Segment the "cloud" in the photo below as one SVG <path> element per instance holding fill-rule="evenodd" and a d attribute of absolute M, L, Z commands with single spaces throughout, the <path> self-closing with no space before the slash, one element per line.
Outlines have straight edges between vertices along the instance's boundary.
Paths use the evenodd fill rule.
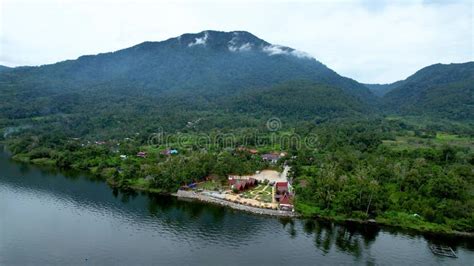
<path fill-rule="evenodd" d="M 239 46 L 238 44 L 239 40 L 239 34 L 238 32 L 234 32 L 234 37 L 229 41 L 228 45 L 228 49 L 233 52 L 248 51 L 250 51 L 251 50 L 253 45 L 252 44 L 248 42 L 243 44 Z"/>
<path fill-rule="evenodd" d="M 295 56 L 299 58 L 303 58 L 314 59 L 311 55 L 303 51 L 295 50 L 294 49 L 291 53 L 291 55 Z"/>
<path fill-rule="evenodd" d="M 242 46 L 238 46 L 231 44 L 229 44 L 228 49 L 233 52 L 248 51 L 250 51 L 251 50 L 253 45 L 252 44 L 247 42 L 247 43 L 240 45 Z"/>
<path fill-rule="evenodd" d="M 205 32 L 203 37 L 197 38 L 195 38 L 195 41 L 188 44 L 188 47 L 196 46 L 197 45 L 201 45 L 205 46 L 208 38 L 208 34 L 209 33 Z"/>
<path fill-rule="evenodd" d="M 270 56 L 275 55 L 291 55 L 300 58 L 305 58 L 312 59 L 311 55 L 308 54 L 308 53 L 296 50 L 286 47 L 279 45 L 270 45 L 262 47 L 262 51 L 270 55 Z"/>
<path fill-rule="evenodd" d="M 288 55 L 289 53 L 289 52 L 285 50 L 289 48 L 287 48 L 279 45 L 267 45 L 269 46 L 265 46 L 262 48 L 263 52 L 264 52 L 270 55 L 270 56 L 275 55 L 279 55 L 284 54 Z"/>

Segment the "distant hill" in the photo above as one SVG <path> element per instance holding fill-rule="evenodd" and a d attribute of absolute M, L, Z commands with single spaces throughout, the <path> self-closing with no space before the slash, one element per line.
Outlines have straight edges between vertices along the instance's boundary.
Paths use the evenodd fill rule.
<path fill-rule="evenodd" d="M 399 86 L 402 81 L 398 81 L 393 83 L 387 84 L 364 84 L 373 94 L 379 97 L 383 97 L 383 96 L 394 88 L 398 86 Z"/>
<path fill-rule="evenodd" d="M 461 120 L 470 120 L 474 119 L 474 62 L 470 62 L 459 64 L 437 64 L 426 67 L 420 70 L 405 80 L 399 82 L 388 92 L 384 96 L 382 100 L 384 105 L 389 112 L 404 115 L 423 115 L 442 118 Z"/>

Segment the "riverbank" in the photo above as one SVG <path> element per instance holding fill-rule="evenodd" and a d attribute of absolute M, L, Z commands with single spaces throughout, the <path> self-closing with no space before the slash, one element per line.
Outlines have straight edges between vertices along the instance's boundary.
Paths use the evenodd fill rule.
<path fill-rule="evenodd" d="M 221 199 L 206 195 L 202 193 L 198 193 L 191 191 L 180 190 L 175 193 L 171 194 L 181 199 L 190 199 L 223 206 L 238 210 L 252 213 L 262 215 L 293 218 L 300 217 L 297 213 L 289 211 L 273 210 L 254 207 L 236 203 L 222 199 Z"/>
<path fill-rule="evenodd" d="M 284 263 L 297 265 L 328 264 L 378 264 L 385 265 L 412 264 L 447 264 L 470 265 L 474 258 L 474 251 L 470 241 L 458 238 L 426 237 L 394 229 L 387 230 L 372 226 L 359 226 L 349 223 L 335 224 L 321 220 L 291 219 L 251 214 L 207 203 L 196 204 L 194 200 L 179 200 L 174 197 L 149 196 L 143 193 L 131 194 L 121 191 L 113 192 L 105 183 L 78 176 L 74 178 L 58 173 L 49 173 L 31 166 L 17 165 L 5 156 L 0 158 L 0 191 L 2 203 L 16 208 L 0 208 L 2 221 L 8 230 L 4 231 L 0 242 L 7 243 L 5 252 L 0 260 L 2 265 L 36 265 L 39 260 L 47 265 L 90 264 L 106 265 L 110 264 L 149 265 L 158 262 L 168 265 L 179 263 L 193 265 L 198 261 L 217 265 L 267 264 L 276 265 Z M 439 257 L 430 252 L 429 245 L 435 243 L 450 246 L 456 251 L 458 258 Z M 33 212 L 36 219 L 30 219 Z"/>
<path fill-rule="evenodd" d="M 423 220 L 418 216 L 396 212 L 389 212 L 382 214 L 374 219 L 361 219 L 346 217 L 342 215 L 333 215 L 322 212 L 318 209 L 303 203 L 297 203 L 295 206 L 297 212 L 299 212 L 301 218 L 316 219 L 321 219 L 331 221 L 338 223 L 350 222 L 362 224 L 369 224 L 396 228 L 417 233 L 432 234 L 450 236 L 457 236 L 467 238 L 474 238 L 474 232 L 465 232 L 453 230 L 447 226 L 440 224 L 431 223 Z"/>
<path fill-rule="evenodd" d="M 234 209 L 251 213 L 280 217 L 295 217 L 313 219 L 322 219 L 341 223 L 344 222 L 355 222 L 363 224 L 369 223 L 407 230 L 420 233 L 425 233 L 466 237 L 470 238 L 474 238 L 474 233 L 468 232 L 463 232 L 452 230 L 449 226 L 431 223 L 410 217 L 408 214 L 381 216 L 373 220 L 356 219 L 339 215 L 333 215 L 314 211 L 311 206 L 304 206 L 304 204 L 296 204 L 296 213 L 289 215 L 285 212 L 281 213 L 277 210 L 262 209 L 235 203 L 210 197 L 199 197 L 194 195 L 188 199 L 197 200 L 208 203 L 229 207 Z M 143 186 L 139 184 L 135 184 L 117 185 L 112 179 L 100 176 L 90 171 L 86 171 L 86 173 L 98 176 L 112 187 L 139 192 L 164 195 L 177 195 L 161 189 L 152 188 L 148 186 Z M 21 156 L 15 156 L 11 158 L 19 162 L 57 169 L 55 166 L 40 160 L 21 160 Z M 83 171 L 81 169 L 76 170 Z"/>

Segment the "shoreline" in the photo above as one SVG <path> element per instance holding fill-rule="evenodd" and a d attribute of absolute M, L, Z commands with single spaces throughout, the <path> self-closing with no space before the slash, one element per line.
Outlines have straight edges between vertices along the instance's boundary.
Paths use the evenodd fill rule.
<path fill-rule="evenodd" d="M 406 227 L 399 225 L 373 220 L 375 219 L 367 220 L 362 220 L 351 218 L 338 219 L 334 217 L 320 216 L 307 216 L 300 213 L 294 212 L 275 210 L 259 208 L 232 202 L 227 200 L 215 198 L 201 193 L 197 193 L 193 191 L 186 191 L 180 190 L 176 193 L 171 193 L 170 195 L 182 200 L 193 200 L 205 203 L 213 204 L 231 208 L 237 210 L 259 215 L 278 217 L 290 218 L 313 219 L 330 221 L 339 224 L 343 224 L 349 222 L 364 225 L 369 225 L 386 227 L 404 231 L 410 231 L 419 234 L 429 234 L 452 237 L 474 238 L 474 233 L 468 232 L 455 231 L 455 230 L 447 232 L 440 231 L 422 230 L 416 228 Z"/>
<path fill-rule="evenodd" d="M 295 212 L 276 210 L 266 209 L 262 208 L 254 207 L 233 202 L 226 200 L 213 197 L 192 191 L 179 190 L 175 193 L 170 194 L 180 199 L 189 199 L 207 203 L 214 204 L 231 208 L 237 210 L 247 212 L 254 214 L 270 216 L 278 217 L 293 218 L 297 218 L 301 216 Z"/>
<path fill-rule="evenodd" d="M 378 221 L 374 219 L 364 220 L 357 219 L 351 218 L 345 218 L 341 219 L 333 217 L 327 216 L 309 216 L 301 215 L 297 217 L 300 218 L 313 219 L 330 221 L 338 224 L 351 223 L 356 223 L 362 225 L 370 225 L 388 228 L 397 230 L 401 232 L 409 232 L 414 233 L 420 235 L 435 235 L 447 237 L 460 237 L 465 238 L 474 239 L 474 232 L 466 232 L 453 230 L 451 231 L 441 231 L 425 230 L 417 228 L 404 226 L 388 222 Z"/>
<path fill-rule="evenodd" d="M 137 192 L 141 192 L 153 194 L 173 196 L 179 198 L 200 201 L 206 203 L 218 205 L 253 214 L 277 217 L 314 219 L 327 220 L 337 223 L 349 222 L 353 222 L 361 224 L 371 224 L 380 226 L 384 226 L 400 230 L 406 230 L 421 234 L 431 234 L 449 236 L 455 236 L 469 238 L 474 238 L 474 232 L 465 232 L 452 230 L 450 231 L 439 231 L 429 230 L 406 226 L 398 225 L 390 222 L 362 220 L 347 218 L 339 219 L 336 217 L 332 217 L 316 215 L 306 215 L 301 213 L 266 209 L 259 208 L 240 204 L 204 195 L 195 195 L 198 193 L 190 193 L 186 196 L 164 191 L 158 191 L 150 188 L 133 186 L 121 187 L 116 186 L 116 184 L 105 178 L 100 178 L 111 187 L 122 189 L 129 189 Z M 61 169 L 55 166 L 38 164 L 30 161 L 28 162 L 24 162 L 11 158 L 15 161 L 39 167 L 44 166 L 48 168 L 52 167 L 57 170 L 61 171 Z M 75 169 L 82 172 L 86 175 L 95 175 L 87 171 Z"/>

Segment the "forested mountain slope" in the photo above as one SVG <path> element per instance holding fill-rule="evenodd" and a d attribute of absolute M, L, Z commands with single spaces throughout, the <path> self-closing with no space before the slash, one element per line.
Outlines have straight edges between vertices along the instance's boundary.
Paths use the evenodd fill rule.
<path fill-rule="evenodd" d="M 97 89 L 108 86 L 125 87 L 144 90 L 148 93 L 155 94 L 176 89 L 189 89 L 211 94 L 228 94 L 244 89 L 274 85 L 289 80 L 307 79 L 341 88 L 356 96 L 370 97 L 369 90 L 355 81 L 341 76 L 306 54 L 287 47 L 270 44 L 247 32 L 228 32 L 206 31 L 196 34 L 187 34 L 160 42 L 145 42 L 129 48 L 110 53 L 80 57 L 76 60 L 70 60 L 50 65 L 18 68 L 7 76 L 2 76 L 0 80 L 28 86 L 35 86 L 36 90 L 63 91 L 75 91 L 86 88 Z"/>
<path fill-rule="evenodd" d="M 263 119 L 273 116 L 299 121 L 318 121 L 349 116 L 375 116 L 379 114 L 391 114 L 426 116 L 462 120 L 473 119 L 473 63 L 430 66 L 419 71 L 407 79 L 386 85 L 362 84 L 338 74 L 307 54 L 287 47 L 271 44 L 245 31 L 224 32 L 205 31 L 195 34 L 186 34 L 160 42 L 146 42 L 119 51 L 96 55 L 82 56 L 77 59 L 36 67 L 1 68 L 0 73 L 0 124 L 22 124 L 25 120 L 44 121 L 53 120 L 60 127 L 82 134 L 105 130 L 137 130 L 141 128 L 158 126 L 173 129 L 179 129 L 186 125 L 187 121 L 207 117 L 207 127 L 222 126 L 228 123 L 236 127 L 253 125 L 252 119 Z M 373 94 L 382 95 L 388 91 L 381 99 Z"/>
<path fill-rule="evenodd" d="M 4 71 L 11 70 L 11 68 L 6 66 L 0 65 L 0 72 Z"/>
<path fill-rule="evenodd" d="M 132 47 L 114 52 L 96 55 L 82 56 L 77 59 L 36 67 L 18 67 L 0 74 L 0 96 L 5 100 L 0 103 L 0 116 L 8 120 L 69 115 L 69 119 L 79 119 L 85 123 L 93 118 L 99 121 L 106 120 L 113 124 L 124 119 L 134 123 L 146 116 L 165 125 L 176 122 L 168 121 L 168 117 L 174 117 L 173 121 L 192 119 L 201 116 L 195 112 L 227 113 L 234 116 L 259 113 L 276 113 L 280 115 L 311 120 L 318 117 L 335 117 L 370 112 L 375 96 L 363 85 L 351 79 L 343 77 L 308 55 L 287 47 L 271 44 L 247 32 L 241 31 L 227 32 L 206 31 L 196 34 L 186 34 L 160 42 L 145 42 Z"/>
<path fill-rule="evenodd" d="M 459 120 L 472 120 L 474 115 L 474 62 L 459 64 L 438 64 L 426 67 L 420 70 L 405 80 L 398 82 L 397 86 L 387 93 L 382 100 L 389 113 L 395 113 L 403 115 L 418 115 Z"/>

